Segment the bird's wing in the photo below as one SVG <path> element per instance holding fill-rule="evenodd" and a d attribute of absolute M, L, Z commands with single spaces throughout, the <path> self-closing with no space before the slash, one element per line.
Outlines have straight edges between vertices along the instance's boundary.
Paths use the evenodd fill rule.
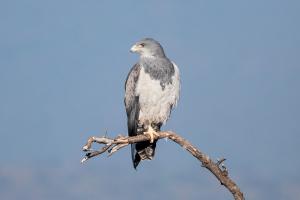
<path fill-rule="evenodd" d="M 173 82 L 175 90 L 174 91 L 174 102 L 172 102 L 171 107 L 172 108 L 176 107 L 179 99 L 181 86 L 180 79 L 180 72 L 178 67 L 172 60 L 172 64 L 173 64 L 175 70 Z"/>
<path fill-rule="evenodd" d="M 141 68 L 139 64 L 135 64 L 131 69 L 127 77 L 125 84 L 125 96 L 124 100 L 127 116 L 128 134 L 129 136 L 133 136 L 137 135 L 137 131 L 139 114 L 140 109 L 139 102 L 139 97 L 137 96 L 136 95 L 135 91 Z M 131 147 L 131 153 L 133 164 L 134 162 L 135 164 L 136 144 L 132 144 Z M 134 164 L 135 168 L 137 166 Z"/>
<path fill-rule="evenodd" d="M 124 101 L 127 115 L 128 119 L 133 115 L 135 115 L 135 112 L 134 112 L 137 106 L 136 104 L 138 104 L 138 96 L 136 96 L 136 92 L 135 91 L 141 68 L 139 64 L 137 62 L 131 69 L 127 77 L 125 84 L 125 96 Z"/>

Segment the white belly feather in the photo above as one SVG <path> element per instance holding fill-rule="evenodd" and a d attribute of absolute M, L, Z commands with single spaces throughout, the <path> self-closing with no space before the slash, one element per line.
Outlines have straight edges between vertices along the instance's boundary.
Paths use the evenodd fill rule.
<path fill-rule="evenodd" d="M 161 122 L 164 123 L 168 120 L 172 107 L 176 106 L 177 102 L 179 98 L 180 84 L 180 80 L 178 67 L 173 63 L 175 70 L 175 72 L 172 78 L 172 83 L 165 86 L 163 91 L 159 80 L 152 80 L 149 74 L 145 73 L 144 68 L 141 69 L 136 89 L 136 95 L 139 96 L 140 111 L 139 115 L 139 119 L 141 123 L 145 123 L 147 121 L 157 123 Z"/>

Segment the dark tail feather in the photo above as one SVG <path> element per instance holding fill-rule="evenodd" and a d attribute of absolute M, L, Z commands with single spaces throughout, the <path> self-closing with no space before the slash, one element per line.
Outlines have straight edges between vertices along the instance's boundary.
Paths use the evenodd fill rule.
<path fill-rule="evenodd" d="M 133 165 L 135 169 L 136 169 L 141 160 L 146 160 L 144 159 L 152 160 L 155 154 L 155 152 L 156 144 L 157 140 L 154 140 L 153 143 L 150 143 L 150 141 L 146 141 L 135 144 L 132 145 L 132 153 Z M 152 126 L 156 132 L 160 131 L 161 124 L 156 124 L 158 125 L 152 125 Z M 143 130 L 138 129 L 138 134 L 143 134 Z"/>
<path fill-rule="evenodd" d="M 151 143 L 147 141 L 133 145 L 135 146 L 131 148 L 136 148 L 134 149 L 135 153 L 133 161 L 134 168 L 136 169 L 141 160 L 149 159 L 148 160 L 154 159 L 153 158 L 155 154 L 155 149 L 157 140 L 152 143 Z"/>

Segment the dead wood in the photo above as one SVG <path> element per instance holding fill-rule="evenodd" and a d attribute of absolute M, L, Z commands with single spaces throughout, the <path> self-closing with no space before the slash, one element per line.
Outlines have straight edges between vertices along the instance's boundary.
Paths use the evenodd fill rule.
<path fill-rule="evenodd" d="M 171 131 L 164 131 L 162 132 L 158 132 L 154 139 L 168 138 L 181 146 L 200 161 L 202 165 L 201 166 L 209 170 L 220 182 L 225 187 L 231 192 L 235 200 L 244 200 L 244 197 L 238 186 L 236 184 L 230 177 L 227 169 L 224 164 L 225 158 L 220 159 L 215 162 L 202 152 L 191 144 L 191 143 L 177 134 Z M 81 161 L 82 163 L 93 157 L 97 156 L 103 153 L 108 152 L 109 156 L 116 152 L 127 145 L 149 140 L 151 139 L 149 135 L 140 135 L 131 137 L 118 135 L 116 138 L 112 139 L 105 136 L 101 137 L 90 137 L 85 146 L 84 144 L 83 150 L 88 151 L 85 156 Z M 106 145 L 99 150 L 91 150 L 92 143 L 96 143 L 102 144 Z"/>

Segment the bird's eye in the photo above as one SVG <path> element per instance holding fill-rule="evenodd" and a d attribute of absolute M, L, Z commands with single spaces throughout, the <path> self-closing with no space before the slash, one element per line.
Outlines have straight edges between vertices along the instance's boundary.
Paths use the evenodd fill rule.
<path fill-rule="evenodd" d="M 145 45 L 145 43 L 143 43 L 139 44 L 140 47 L 144 47 Z"/>

